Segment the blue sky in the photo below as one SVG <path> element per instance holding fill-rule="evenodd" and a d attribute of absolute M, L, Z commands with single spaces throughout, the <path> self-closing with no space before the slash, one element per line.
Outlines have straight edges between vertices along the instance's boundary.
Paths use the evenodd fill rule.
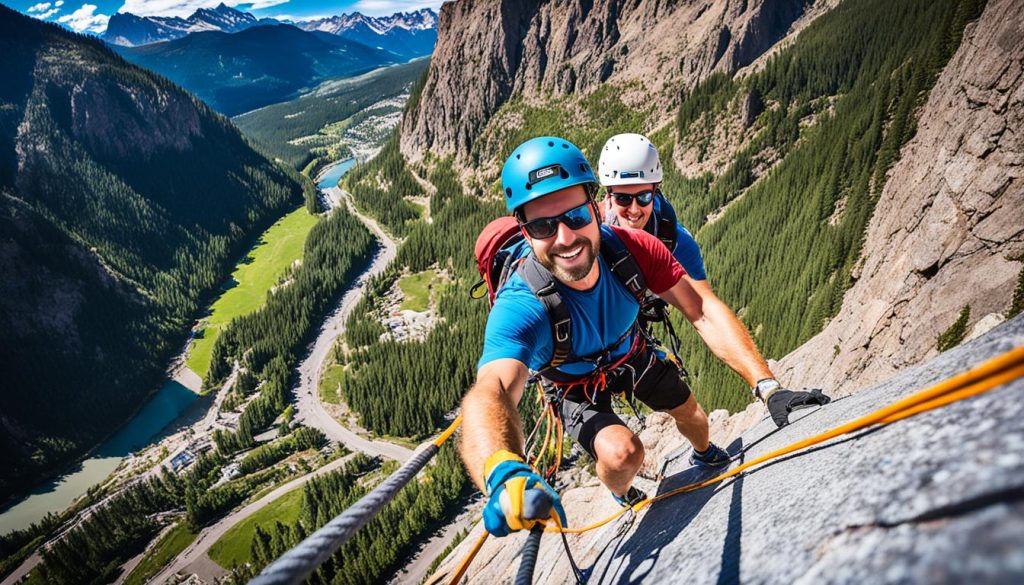
<path fill-rule="evenodd" d="M 442 0 L 2 0 L 5 5 L 40 19 L 59 23 L 79 32 L 102 33 L 105 29 L 109 16 L 117 12 L 130 12 L 145 16 L 188 16 L 198 8 L 216 6 L 222 1 L 228 5 L 250 12 L 259 17 L 272 17 L 286 19 L 310 19 L 356 11 L 376 16 L 428 7 L 438 9 Z"/>

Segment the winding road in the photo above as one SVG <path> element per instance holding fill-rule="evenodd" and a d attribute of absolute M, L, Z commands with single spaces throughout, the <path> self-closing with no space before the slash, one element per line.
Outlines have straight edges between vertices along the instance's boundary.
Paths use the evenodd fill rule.
<path fill-rule="evenodd" d="M 324 364 L 336 339 L 344 330 L 345 323 L 365 291 L 368 280 L 383 271 L 396 256 L 397 245 L 374 220 L 359 213 L 352 203 L 350 194 L 336 188 L 321 190 L 330 208 L 337 208 L 344 203 L 349 211 L 364 223 L 380 240 L 380 248 L 370 265 L 343 296 L 338 306 L 326 318 L 308 355 L 299 365 L 299 383 L 294 389 L 296 410 L 295 419 L 308 426 L 320 429 L 330 439 L 343 444 L 351 450 L 389 458 L 403 462 L 413 455 L 413 450 L 390 442 L 370 440 L 345 427 L 329 414 L 319 399 L 318 384 Z M 193 542 L 153 579 L 151 583 L 164 583 L 176 574 L 196 574 L 205 580 L 222 576 L 226 572 L 206 555 L 210 547 L 234 526 L 284 494 L 299 487 L 312 478 L 339 468 L 349 457 L 345 457 L 282 485 L 261 498 L 235 511 L 211 526 L 204 528 Z"/>
<path fill-rule="evenodd" d="M 318 386 L 324 364 L 336 339 L 344 330 L 345 323 L 365 291 L 368 280 L 383 271 L 396 256 L 397 245 L 376 221 L 359 213 L 353 204 L 350 194 L 336 187 L 322 190 L 331 207 L 338 207 L 344 202 L 348 210 L 373 232 L 380 241 L 380 248 L 369 266 L 344 295 L 338 306 L 324 321 L 310 352 L 299 366 L 299 384 L 294 390 L 296 410 L 295 419 L 305 425 L 319 429 L 330 439 L 343 444 L 350 449 L 403 462 L 411 456 L 413 451 L 403 446 L 388 442 L 368 439 L 339 423 L 325 408 L 319 399 Z"/>

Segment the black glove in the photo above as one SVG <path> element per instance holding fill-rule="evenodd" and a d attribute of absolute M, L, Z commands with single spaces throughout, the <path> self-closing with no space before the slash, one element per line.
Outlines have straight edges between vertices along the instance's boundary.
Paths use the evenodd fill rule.
<path fill-rule="evenodd" d="M 767 407 L 772 418 L 776 425 L 781 428 L 789 423 L 789 415 L 796 407 L 812 405 L 824 405 L 830 402 L 831 398 L 823 393 L 821 389 L 815 389 L 808 391 L 793 391 L 779 388 L 768 396 Z"/>

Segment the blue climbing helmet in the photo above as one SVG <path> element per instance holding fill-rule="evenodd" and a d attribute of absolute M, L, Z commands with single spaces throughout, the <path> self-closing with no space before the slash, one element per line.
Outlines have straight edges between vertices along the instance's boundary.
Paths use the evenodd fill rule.
<path fill-rule="evenodd" d="M 537 137 L 524 142 L 515 149 L 504 164 L 501 178 L 507 208 L 510 212 L 530 201 L 559 190 L 575 185 L 584 185 L 591 196 L 596 192 L 597 180 L 590 164 L 579 148 L 566 140 L 555 137 Z"/>

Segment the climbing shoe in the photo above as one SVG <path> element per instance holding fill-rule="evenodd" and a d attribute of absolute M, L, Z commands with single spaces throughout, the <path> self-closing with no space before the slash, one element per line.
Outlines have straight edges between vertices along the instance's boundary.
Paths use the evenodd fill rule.
<path fill-rule="evenodd" d="M 710 442 L 708 449 L 703 452 L 698 452 L 695 448 L 692 452 L 689 460 L 691 465 L 703 468 L 718 468 L 726 466 L 730 463 L 731 459 L 727 452 Z"/>
<path fill-rule="evenodd" d="M 644 500 L 647 499 L 646 493 L 631 485 L 626 495 L 621 497 L 613 493 L 612 495 L 616 502 L 620 504 L 623 507 L 631 507 Z"/>

